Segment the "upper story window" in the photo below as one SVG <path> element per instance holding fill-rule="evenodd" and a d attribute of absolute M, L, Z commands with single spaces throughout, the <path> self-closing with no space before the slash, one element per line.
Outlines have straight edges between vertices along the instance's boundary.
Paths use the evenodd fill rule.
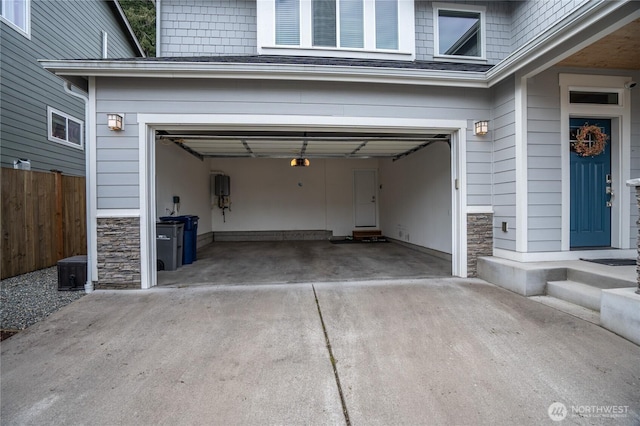
<path fill-rule="evenodd" d="M 50 107 L 47 107 L 48 119 L 48 140 L 81 149 L 83 149 L 83 122 L 62 112 Z"/>
<path fill-rule="evenodd" d="M 457 5 L 434 3 L 435 51 L 435 57 L 462 59 L 485 59 L 485 7 L 479 6 L 465 5 L 461 7 Z"/>
<path fill-rule="evenodd" d="M 30 30 L 30 0 L 0 0 L 0 14 L 5 22 L 7 22 L 26 35 L 29 36 Z"/>
<path fill-rule="evenodd" d="M 411 59 L 415 57 L 414 9 L 413 1 L 401 0 L 267 0 L 258 2 L 258 48 L 260 54 L 274 54 L 392 59 Z"/>

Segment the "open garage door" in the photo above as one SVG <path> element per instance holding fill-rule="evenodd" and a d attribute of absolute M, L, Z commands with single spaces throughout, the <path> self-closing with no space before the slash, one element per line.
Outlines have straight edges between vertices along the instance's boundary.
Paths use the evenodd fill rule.
<path fill-rule="evenodd" d="M 148 127 L 153 129 L 153 155 L 154 219 L 171 213 L 200 216 L 198 235 L 204 241 L 231 241 L 324 240 L 349 238 L 359 224 L 355 213 L 356 195 L 354 175 L 366 171 L 372 172 L 375 180 L 376 224 L 372 228 L 389 239 L 447 259 L 450 272 L 455 253 L 454 211 L 461 210 L 455 204 L 453 182 L 457 167 L 451 149 L 451 139 L 456 130 L 445 127 L 424 129 L 408 128 L 403 131 L 376 128 L 366 129 L 307 125 L 303 131 L 297 126 L 283 126 L 276 130 L 259 126 L 242 126 L 164 125 L 160 123 Z M 228 200 L 221 200 L 212 192 L 210 175 L 227 175 L 231 182 Z M 180 199 L 179 212 L 174 203 L 176 197 Z"/>

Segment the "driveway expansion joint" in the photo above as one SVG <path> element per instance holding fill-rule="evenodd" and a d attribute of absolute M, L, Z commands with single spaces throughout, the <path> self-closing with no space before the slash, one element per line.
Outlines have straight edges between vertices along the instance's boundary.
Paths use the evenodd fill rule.
<path fill-rule="evenodd" d="M 325 339 L 326 345 L 333 370 L 336 383 L 339 394 L 346 425 L 349 426 L 351 425 L 347 407 L 342 389 L 338 371 L 337 368 L 336 361 L 334 357 L 327 329 L 323 318 L 321 309 L 317 295 L 314 284 L 312 288 L 319 316 Z"/>

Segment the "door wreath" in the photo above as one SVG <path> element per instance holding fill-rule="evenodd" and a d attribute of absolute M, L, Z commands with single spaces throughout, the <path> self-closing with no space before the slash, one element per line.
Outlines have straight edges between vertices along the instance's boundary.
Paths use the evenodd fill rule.
<path fill-rule="evenodd" d="M 572 147 L 574 152 L 583 157 L 593 157 L 599 155 L 604 152 L 608 137 L 605 133 L 603 133 L 600 127 L 596 125 L 590 125 L 587 123 L 577 130 L 576 141 L 572 142 Z"/>

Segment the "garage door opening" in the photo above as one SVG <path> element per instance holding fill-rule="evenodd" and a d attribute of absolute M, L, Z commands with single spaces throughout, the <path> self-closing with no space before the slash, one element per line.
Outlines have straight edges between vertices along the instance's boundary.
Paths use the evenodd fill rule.
<path fill-rule="evenodd" d="M 159 271 L 158 284 L 200 283 L 287 282 L 431 277 L 450 275 L 452 246 L 450 134 L 441 132 L 403 133 L 258 131 L 173 129 L 156 131 L 156 217 L 195 215 L 199 217 L 198 236 L 200 240 L 196 263 L 179 268 L 174 272 Z M 353 236 L 368 235 L 375 243 L 336 245 L 329 241 L 353 241 Z"/>
<path fill-rule="evenodd" d="M 466 120 L 451 120 L 310 116 L 139 114 L 140 156 L 147 159 L 146 166 L 141 172 L 141 194 L 147 194 L 141 206 L 141 236 L 142 288 L 157 286 L 156 220 L 169 214 L 198 216 L 198 254 L 205 253 L 202 248 L 209 244 L 246 239 L 275 240 L 312 240 L 350 237 L 356 230 L 375 229 L 394 243 L 404 245 L 445 260 L 451 273 L 456 276 L 466 276 Z M 357 171 L 372 171 L 376 181 L 376 227 L 356 227 L 355 176 Z M 212 195 L 211 180 L 214 175 L 224 175 L 230 178 L 230 193 L 220 209 L 219 199 Z M 293 159 L 302 159 L 308 166 L 290 167 Z"/>

